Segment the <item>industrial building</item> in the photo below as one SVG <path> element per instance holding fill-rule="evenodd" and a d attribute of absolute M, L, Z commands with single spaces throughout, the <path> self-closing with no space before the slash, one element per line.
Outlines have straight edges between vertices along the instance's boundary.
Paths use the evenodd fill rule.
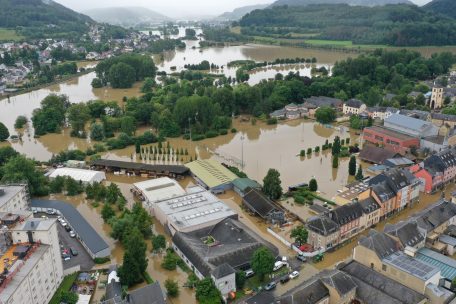
<path fill-rule="evenodd" d="M 92 258 L 101 258 L 110 256 L 111 252 L 110 247 L 96 231 L 76 209 L 70 204 L 61 201 L 41 200 L 32 200 L 32 210 L 40 212 L 45 212 L 49 209 L 53 210 L 64 218 L 73 230 L 83 246 Z"/>
<path fill-rule="evenodd" d="M 24 210 L 28 210 L 30 207 L 30 198 L 28 190 L 28 186 L 25 184 L 11 184 L 9 185 L 0 185 L 0 212 L 13 212 L 19 210 L 23 211 Z"/>
<path fill-rule="evenodd" d="M 226 218 L 233 218 L 237 219 L 237 213 L 220 200 L 213 194 L 199 186 L 195 186 L 187 189 L 187 193 L 183 195 L 170 199 L 157 202 L 152 205 L 154 216 L 163 226 L 169 228 L 171 235 L 173 235 L 177 232 L 188 232 L 215 225 Z"/>
<path fill-rule="evenodd" d="M 100 171 L 87 170 L 83 169 L 75 168 L 70 168 L 64 167 L 66 168 L 58 168 L 53 171 L 49 176 L 49 178 L 53 179 L 59 176 L 64 177 L 70 177 L 77 181 L 80 181 L 85 184 L 91 184 L 95 182 L 103 182 L 106 178 L 105 173 Z"/>
<path fill-rule="evenodd" d="M 192 175 L 199 184 L 206 189 L 211 191 L 215 193 L 221 193 L 234 187 L 232 183 L 238 177 L 228 169 L 218 162 L 209 158 L 208 160 L 197 160 L 184 165 L 190 169 Z"/>
<path fill-rule="evenodd" d="M 0 254 L 2 262 L 0 266 L 0 303 L 17 304 L 29 303 L 40 304 L 44 304 L 48 303 L 59 286 L 63 278 L 63 267 L 60 252 L 56 220 L 54 219 L 37 219 L 31 218 L 31 212 L 29 212 L 29 216 L 24 218 L 22 215 L 10 216 L 8 222 L 2 221 L 2 227 L 0 231 Z"/>

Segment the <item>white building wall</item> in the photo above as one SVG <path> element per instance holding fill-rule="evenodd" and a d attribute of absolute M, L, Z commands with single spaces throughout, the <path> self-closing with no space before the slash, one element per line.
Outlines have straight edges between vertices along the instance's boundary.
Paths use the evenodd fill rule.
<path fill-rule="evenodd" d="M 220 291 L 223 297 L 225 297 L 231 292 L 236 290 L 235 273 L 233 273 L 229 275 L 222 278 L 217 279 L 216 280 L 214 276 L 211 276 L 212 280 L 214 281 L 215 285 Z"/>
<path fill-rule="evenodd" d="M 30 205 L 30 201 L 28 192 L 26 186 L 23 186 L 21 191 L 20 191 L 0 207 L 0 212 L 13 213 L 15 212 L 13 211 L 24 211 L 29 209 Z M 16 187 L 18 186 L 14 186 L 12 187 Z"/>

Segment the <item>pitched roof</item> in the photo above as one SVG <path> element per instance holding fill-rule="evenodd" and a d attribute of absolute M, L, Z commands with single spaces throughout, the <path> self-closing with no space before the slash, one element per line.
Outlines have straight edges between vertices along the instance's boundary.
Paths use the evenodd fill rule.
<path fill-rule="evenodd" d="M 166 304 L 165 296 L 160 286 L 158 281 L 130 292 L 127 298 L 129 304 Z"/>
<path fill-rule="evenodd" d="M 395 197 L 395 192 L 390 187 L 385 180 L 383 182 L 376 184 L 372 186 L 372 190 L 378 197 L 382 203 L 387 201 L 394 197 Z"/>
<path fill-rule="evenodd" d="M 362 101 L 355 99 L 350 99 L 345 102 L 346 107 L 347 106 L 353 108 L 357 108 L 359 109 L 364 103 Z"/>
<path fill-rule="evenodd" d="M 233 181 L 233 185 L 234 187 L 240 189 L 241 191 L 245 191 L 247 188 L 251 188 L 260 189 L 261 187 L 261 185 L 257 182 L 254 180 L 247 178 L 238 178 Z"/>
<path fill-rule="evenodd" d="M 362 208 L 364 213 L 368 214 L 376 210 L 380 209 L 380 205 L 376 202 L 374 198 L 370 197 L 366 198 L 366 199 L 359 201 L 359 203 Z"/>
<path fill-rule="evenodd" d="M 433 231 L 435 229 L 451 219 L 456 216 L 456 204 L 442 200 L 440 200 L 414 216 L 409 221 L 415 221 L 419 227 L 429 232 Z"/>
<path fill-rule="evenodd" d="M 259 190 L 251 188 L 246 190 L 248 191 L 243 198 L 243 202 L 252 210 L 259 214 L 263 218 L 267 217 L 271 212 L 277 209 L 271 200 Z"/>
<path fill-rule="evenodd" d="M 229 264 L 225 263 L 223 263 L 215 268 L 212 272 L 211 274 L 217 279 L 219 279 L 229 275 L 235 273 L 235 270 Z"/>
<path fill-rule="evenodd" d="M 334 98 L 324 96 L 320 96 L 318 97 L 312 96 L 305 101 L 308 102 L 317 106 L 318 107 L 328 106 L 329 107 L 338 107 L 342 106 L 343 103 L 342 100 Z"/>
<path fill-rule="evenodd" d="M 329 217 L 334 221 L 341 226 L 351 222 L 359 218 L 363 215 L 363 209 L 362 207 L 359 203 L 355 202 L 353 203 L 345 204 L 345 205 L 337 207 L 329 212 Z"/>
<path fill-rule="evenodd" d="M 414 131 L 419 132 L 423 131 L 429 127 L 430 126 L 432 126 L 432 123 L 430 122 L 399 114 L 392 114 L 392 115 L 385 119 L 385 125 L 388 124 L 394 125 L 402 128 L 414 130 Z"/>
<path fill-rule="evenodd" d="M 425 238 L 423 234 L 419 231 L 418 226 L 416 222 L 400 222 L 396 224 L 390 224 L 388 223 L 385 225 L 384 232 L 396 237 L 398 237 L 401 243 L 404 247 L 409 246 L 413 247 L 420 243 L 424 241 Z"/>
<path fill-rule="evenodd" d="M 168 172 L 178 174 L 184 174 L 188 173 L 189 169 L 184 166 L 180 165 L 162 165 L 148 164 L 132 162 L 122 161 L 103 159 L 99 159 L 92 161 L 92 165 L 98 166 L 115 167 L 113 168 L 136 170 L 141 170 L 162 173 Z"/>
<path fill-rule="evenodd" d="M 436 120 L 440 120 L 447 121 L 456 122 L 456 115 L 445 114 L 439 113 L 431 113 L 431 118 Z"/>
<path fill-rule="evenodd" d="M 364 303 L 387 304 L 418 304 L 427 298 L 425 296 L 383 275 L 378 272 L 355 261 L 352 261 L 341 267 L 340 270 L 350 275 L 357 285 L 356 296 Z"/>
<path fill-rule="evenodd" d="M 237 176 L 221 164 L 215 160 L 208 159 L 206 160 L 198 160 L 185 164 L 186 167 L 189 168 L 193 175 L 194 175 L 210 188 L 213 188 L 225 184 L 230 183 L 237 178 Z"/>
<path fill-rule="evenodd" d="M 321 280 L 324 284 L 328 285 L 336 289 L 340 296 L 342 297 L 350 292 L 357 287 L 357 286 L 351 277 L 345 273 L 338 270 L 323 270 L 320 274 Z"/>
<path fill-rule="evenodd" d="M 362 246 L 367 248 L 375 252 L 380 259 L 382 259 L 400 250 L 401 248 L 400 244 L 396 242 L 393 238 L 382 232 L 378 232 L 374 230 L 370 230 L 368 236 L 362 237 L 360 238 L 358 243 Z"/>
<path fill-rule="evenodd" d="M 307 228 L 321 235 L 322 235 L 326 236 L 337 232 L 339 228 L 338 224 L 332 220 L 325 216 L 318 216 L 314 217 L 311 217 L 307 222 Z"/>
<path fill-rule="evenodd" d="M 274 256 L 278 256 L 278 249 L 274 246 L 264 240 L 246 226 L 240 222 L 230 218 L 228 218 L 212 226 L 187 233 L 181 232 L 177 232 L 173 237 L 173 242 L 179 249 L 204 276 L 209 276 L 212 271 L 223 263 L 227 263 L 233 268 L 237 268 L 250 262 L 252 254 L 259 248 L 265 246 L 272 252 Z M 215 241 L 211 244 L 206 244 L 203 240 L 209 236 Z"/>
<path fill-rule="evenodd" d="M 311 279 L 288 291 L 278 299 L 278 304 L 316 304 L 320 303 L 320 301 L 329 296 L 329 292 L 325 285 L 317 278 L 311 278 Z"/>
<path fill-rule="evenodd" d="M 379 164 L 383 164 L 385 160 L 393 158 L 399 155 L 398 153 L 382 148 L 370 145 L 364 145 L 363 149 L 360 151 L 359 158 L 362 160 L 373 163 Z"/>
<path fill-rule="evenodd" d="M 456 260 L 455 260 L 440 253 L 434 251 L 427 248 L 420 248 L 416 254 L 416 258 L 427 263 L 432 265 L 440 269 L 442 277 L 452 281 L 456 276 Z"/>

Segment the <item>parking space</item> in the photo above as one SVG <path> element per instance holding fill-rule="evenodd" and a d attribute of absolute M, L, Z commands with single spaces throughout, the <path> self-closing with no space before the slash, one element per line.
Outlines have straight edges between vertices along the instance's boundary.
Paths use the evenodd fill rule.
<path fill-rule="evenodd" d="M 90 256 L 82 245 L 77 238 L 72 238 L 69 232 L 58 222 L 57 224 L 61 250 L 66 249 L 68 250 L 69 260 L 62 260 L 64 269 L 67 269 L 79 265 L 82 271 L 87 271 L 92 269 L 95 264 Z M 42 213 L 37 213 L 34 217 L 40 217 L 44 216 L 51 217 L 57 217 L 54 215 L 50 215 Z M 78 254 L 75 256 L 70 253 L 70 247 L 76 250 Z"/>

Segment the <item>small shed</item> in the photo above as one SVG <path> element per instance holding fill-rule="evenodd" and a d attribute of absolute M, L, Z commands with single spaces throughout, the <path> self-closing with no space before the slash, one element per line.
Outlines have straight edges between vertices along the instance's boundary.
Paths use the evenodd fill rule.
<path fill-rule="evenodd" d="M 265 195 L 261 191 L 252 188 L 248 188 L 246 193 L 243 198 L 243 204 L 253 213 L 259 216 L 265 220 L 275 223 L 283 224 L 285 221 L 285 213 L 280 209 Z"/>
<path fill-rule="evenodd" d="M 233 187 L 234 191 L 240 195 L 242 197 L 245 195 L 248 188 L 260 190 L 258 189 L 261 189 L 261 185 L 257 182 L 251 179 L 247 178 L 238 178 L 233 181 Z"/>

